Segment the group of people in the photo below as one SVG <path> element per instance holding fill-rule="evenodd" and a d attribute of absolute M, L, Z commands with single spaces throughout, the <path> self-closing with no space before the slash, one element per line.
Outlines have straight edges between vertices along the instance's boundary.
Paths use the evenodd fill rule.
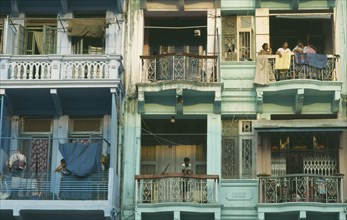
<path fill-rule="evenodd" d="M 296 52 L 301 54 L 308 53 L 315 53 L 315 51 L 312 47 L 311 45 L 305 46 L 301 40 L 297 40 L 297 45 L 293 48 L 292 52 L 289 47 L 288 42 L 283 42 L 282 47 L 278 48 L 275 54 L 275 55 L 279 55 L 277 56 L 282 57 L 284 53 Z M 272 55 L 273 53 L 271 48 L 270 48 L 268 43 L 264 43 L 262 46 L 262 48 L 259 52 L 258 55 Z"/>
<path fill-rule="evenodd" d="M 285 74 L 290 67 L 291 63 L 292 52 L 294 52 L 295 62 L 298 64 L 307 64 L 308 62 L 307 54 L 313 54 L 316 55 L 316 50 L 309 43 L 306 47 L 301 40 L 298 40 L 296 45 L 292 51 L 286 41 L 282 43 L 282 47 L 278 48 L 275 53 L 276 57 L 275 62 L 273 66 L 269 63 L 266 55 L 271 55 L 274 53 L 268 43 L 264 43 L 261 50 L 258 53 L 257 59 L 256 74 L 254 79 L 254 83 L 260 85 L 267 85 L 271 82 L 276 80 L 273 69 L 277 70 L 281 73 Z M 312 55 L 310 57 L 310 61 L 314 61 L 315 57 L 311 58 Z M 293 78 L 295 77 L 293 74 Z"/>

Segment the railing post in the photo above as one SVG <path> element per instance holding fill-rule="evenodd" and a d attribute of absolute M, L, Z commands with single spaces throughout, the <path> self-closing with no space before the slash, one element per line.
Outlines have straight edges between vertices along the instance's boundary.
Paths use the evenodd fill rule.
<path fill-rule="evenodd" d="M 1 57 L 0 68 L 0 80 L 10 79 L 9 72 L 8 74 L 9 62 L 10 56 L 6 56 L 2 55 Z"/>
<path fill-rule="evenodd" d="M 48 57 L 51 62 L 51 79 L 60 79 L 64 76 L 62 76 L 61 65 L 62 56 L 58 55 L 52 55 Z"/>
<path fill-rule="evenodd" d="M 344 201 L 344 194 L 343 190 L 344 182 L 343 178 L 340 178 L 340 195 L 341 201 L 339 202 L 343 203 Z"/>
<path fill-rule="evenodd" d="M 218 179 L 215 179 L 215 202 L 218 203 Z"/>
<path fill-rule="evenodd" d="M 306 180 L 306 201 L 309 202 L 310 200 L 310 193 L 309 182 L 309 178 L 307 175 Z"/>
<path fill-rule="evenodd" d="M 113 189 L 113 185 L 114 175 L 113 168 L 109 168 L 108 186 L 108 193 L 107 198 L 109 202 L 112 202 Z"/>
<path fill-rule="evenodd" d="M 119 73 L 120 63 L 121 61 L 116 58 L 116 56 L 109 55 L 109 67 L 107 68 L 105 68 L 105 76 L 103 76 L 107 79 L 116 79 L 120 78 Z M 107 63 L 106 64 L 107 66 Z"/>
<path fill-rule="evenodd" d="M 136 205 L 139 201 L 138 200 L 138 179 L 136 179 L 135 182 L 135 203 Z"/>

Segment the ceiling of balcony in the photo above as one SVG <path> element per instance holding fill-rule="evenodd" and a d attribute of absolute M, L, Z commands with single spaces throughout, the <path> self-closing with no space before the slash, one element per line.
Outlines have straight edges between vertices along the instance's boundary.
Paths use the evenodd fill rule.
<path fill-rule="evenodd" d="M 16 15 L 19 13 L 33 14 L 32 13 L 44 14 L 66 12 L 70 11 L 77 12 L 95 13 L 104 11 L 109 10 L 116 10 L 120 4 L 121 0 L 0 0 L 0 14 L 6 15 L 9 14 Z"/>
<path fill-rule="evenodd" d="M 50 93 L 50 89 L 6 89 L 6 99 L 14 115 L 24 116 L 49 117 L 55 116 L 60 114 L 64 115 L 93 116 L 100 116 L 106 114 L 111 114 L 111 102 L 112 104 L 110 89 L 104 88 L 91 89 L 85 88 L 80 88 L 76 89 L 58 89 L 57 92 L 56 98 Z M 60 106 L 60 112 L 57 108 L 57 105 Z"/>

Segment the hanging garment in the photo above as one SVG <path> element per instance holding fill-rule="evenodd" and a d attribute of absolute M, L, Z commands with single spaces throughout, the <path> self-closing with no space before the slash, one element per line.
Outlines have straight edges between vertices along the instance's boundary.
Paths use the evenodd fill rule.
<path fill-rule="evenodd" d="M 271 82 L 269 81 L 276 81 L 273 70 L 270 63 L 268 61 L 268 56 L 266 55 L 258 55 L 257 58 L 256 67 L 256 71 L 254 80 L 254 84 L 263 85 L 267 85 Z"/>
<path fill-rule="evenodd" d="M 307 61 L 308 65 L 319 69 L 326 68 L 327 66 L 327 55 L 325 54 L 318 54 L 308 53 L 307 56 Z"/>
<path fill-rule="evenodd" d="M 90 174 L 94 172 L 97 172 L 101 170 L 100 156 L 101 156 L 101 147 L 100 143 L 80 144 L 82 143 L 68 143 L 59 145 L 59 150 L 64 158 L 66 163 L 66 167 L 73 175 L 80 176 L 85 176 Z"/>
<path fill-rule="evenodd" d="M 42 172 L 47 171 L 48 163 L 48 154 L 49 140 L 47 139 L 33 139 L 32 142 L 31 162 L 31 170 L 34 171 L 38 171 Z"/>
<path fill-rule="evenodd" d="M 279 69 L 281 70 L 288 69 L 290 68 L 291 58 L 291 52 L 289 51 L 285 52 L 283 52 L 281 57 L 278 55 L 276 55 L 275 65 L 275 69 Z"/>

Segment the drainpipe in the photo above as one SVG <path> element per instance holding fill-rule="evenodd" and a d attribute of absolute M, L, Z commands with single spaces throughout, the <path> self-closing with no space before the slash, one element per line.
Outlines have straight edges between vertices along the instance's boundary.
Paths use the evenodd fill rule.
<path fill-rule="evenodd" d="M 217 26 L 217 9 L 215 4 L 215 8 L 214 23 L 214 40 L 213 55 L 216 56 L 216 41 L 217 29 L 216 24 Z M 214 61 L 214 65 L 213 70 L 214 68 L 213 72 L 213 76 L 212 80 L 214 80 L 216 76 L 216 72 L 217 64 L 215 59 Z"/>
<path fill-rule="evenodd" d="M 119 201 L 117 197 L 115 201 L 113 196 L 115 195 L 119 198 L 119 191 L 116 189 L 119 189 L 119 184 L 118 177 L 119 179 L 118 170 L 118 149 L 117 134 L 118 136 L 117 129 L 118 123 L 117 118 L 118 112 L 116 99 L 117 95 L 117 88 L 111 88 L 111 96 L 112 100 L 111 109 L 111 125 L 110 134 L 111 138 L 110 143 L 110 167 L 112 167 L 113 177 L 113 184 L 112 188 L 113 194 L 110 199 L 111 199 L 111 204 L 112 208 L 116 205 L 118 209 Z"/>
<path fill-rule="evenodd" d="M 3 118 L 4 102 L 4 96 L 2 96 L 4 95 L 0 96 L 0 103 L 1 101 L 0 106 L 0 153 L 2 150 L 2 145 L 1 143 L 3 142 L 2 137 L 2 132 L 3 122 Z M 3 166 L 3 157 L 1 154 L 0 159 L 0 172 L 2 173 L 3 168 L 2 164 Z"/>

